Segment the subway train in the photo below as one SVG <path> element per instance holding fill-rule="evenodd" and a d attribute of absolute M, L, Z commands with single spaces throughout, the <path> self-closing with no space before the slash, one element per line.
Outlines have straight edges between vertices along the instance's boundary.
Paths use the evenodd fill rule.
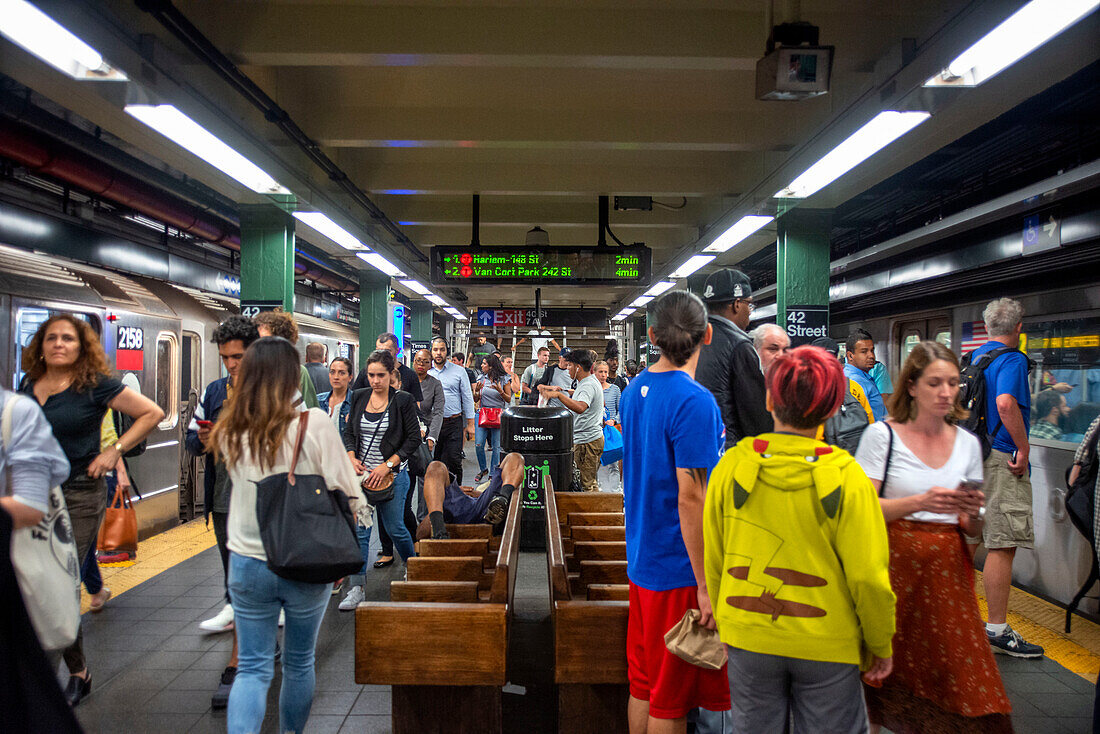
<path fill-rule="evenodd" d="M 21 378 L 21 354 L 40 324 L 56 312 L 71 312 L 87 320 L 98 333 L 117 378 L 156 402 L 165 412 L 166 418 L 149 436 L 145 453 L 127 460 L 133 482 L 142 497 L 134 499 L 140 538 L 146 538 L 201 513 L 202 493 L 201 462 L 193 462 L 183 446 L 184 431 L 205 384 L 226 374 L 210 337 L 214 328 L 228 315 L 240 312 L 237 299 L 143 277 L 127 275 L 58 258 L 0 245 L 0 312 L 9 316 L 0 320 L 0 371 L 6 387 L 14 390 Z M 300 331 L 299 351 L 304 352 L 305 343 L 318 342 L 325 344 L 328 357 L 345 356 L 357 364 L 358 333 L 354 328 L 303 314 L 294 314 Z"/>
<path fill-rule="evenodd" d="M 1100 287 L 1086 286 L 1004 293 L 1019 299 L 1026 311 L 1020 346 L 1035 363 L 1030 375 L 1032 402 L 1031 426 L 1039 419 L 1034 410 L 1037 393 L 1057 385 L 1064 393 L 1069 413 L 1061 418 L 1059 439 L 1031 438 L 1030 455 L 1035 549 L 1018 551 L 1014 565 L 1014 580 L 1021 587 L 1064 605 L 1070 602 L 1090 572 L 1093 549 L 1067 518 L 1065 507 L 1065 474 L 1086 429 L 1100 411 Z M 988 339 L 981 315 L 990 298 L 976 299 L 974 289 L 956 289 L 947 298 L 947 306 L 882 316 L 882 306 L 841 308 L 829 331 L 840 343 L 853 328 L 864 328 L 874 336 L 877 357 L 895 378 L 912 348 L 922 340 L 934 340 L 949 346 L 959 356 L 972 350 Z M 1095 616 L 1099 611 L 1095 594 L 1081 604 L 1081 611 Z"/>

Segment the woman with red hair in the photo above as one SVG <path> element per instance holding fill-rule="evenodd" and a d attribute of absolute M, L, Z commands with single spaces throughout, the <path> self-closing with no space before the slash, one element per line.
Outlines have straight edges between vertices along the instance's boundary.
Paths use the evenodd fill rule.
<path fill-rule="evenodd" d="M 891 672 L 895 598 L 889 583 L 886 527 L 871 482 L 848 452 L 814 439 L 819 426 L 839 408 L 848 385 L 838 361 L 819 347 L 804 346 L 776 358 L 767 374 L 767 407 L 774 419 L 775 432 L 744 438 L 728 450 L 710 476 L 704 513 L 706 583 L 720 636 L 726 646 L 734 731 L 783 731 L 793 715 L 793 731 L 864 732 L 867 726 L 859 670 L 866 667 L 865 681 L 878 685 Z"/>

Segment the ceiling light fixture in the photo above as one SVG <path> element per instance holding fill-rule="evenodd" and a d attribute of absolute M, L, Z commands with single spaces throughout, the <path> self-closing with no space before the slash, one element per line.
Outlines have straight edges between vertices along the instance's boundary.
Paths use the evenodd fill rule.
<path fill-rule="evenodd" d="M 95 80 L 124 81 L 128 78 L 123 72 L 105 63 L 103 58 L 96 50 L 30 3 L 23 0 L 5 0 L 0 6 L 0 33 L 38 58 L 76 80 Z"/>
<path fill-rule="evenodd" d="M 1032 0 L 971 46 L 949 64 L 940 73 L 925 81 L 925 87 L 948 86 L 972 87 L 978 86 L 1029 54 L 1100 6 L 1100 0 Z"/>
<path fill-rule="evenodd" d="M 418 294 L 426 296 L 431 294 L 431 291 L 425 286 L 415 279 L 407 279 L 398 281 L 403 285 L 409 288 Z"/>
<path fill-rule="evenodd" d="M 712 255 L 694 255 L 686 261 L 667 277 L 674 279 L 686 278 L 707 264 L 714 260 L 716 256 Z"/>
<path fill-rule="evenodd" d="M 725 252 L 767 224 L 773 221 L 775 217 L 763 215 L 748 215 L 743 217 L 715 239 L 711 244 L 704 248 L 703 252 Z"/>
<path fill-rule="evenodd" d="M 427 300 L 435 305 L 442 307 L 449 307 L 449 305 L 443 298 L 435 294 L 431 294 L 426 296 L 426 300 Z"/>
<path fill-rule="evenodd" d="M 628 307 L 621 310 L 612 320 L 617 321 L 621 321 L 625 319 L 636 311 L 636 308 Z"/>
<path fill-rule="evenodd" d="M 358 257 L 382 272 L 392 277 L 404 277 L 406 274 L 398 267 L 376 252 L 368 253 L 356 253 Z"/>
<path fill-rule="evenodd" d="M 288 194 L 292 193 L 260 168 L 200 125 L 174 106 L 169 104 L 153 105 L 130 104 L 125 106 L 125 111 L 161 134 L 255 192 L 263 194 Z"/>
<path fill-rule="evenodd" d="M 921 111 L 902 112 L 885 110 L 877 115 L 814 164 L 782 190 L 775 194 L 775 198 L 805 198 L 820 190 L 930 117 L 930 113 Z"/>
<path fill-rule="evenodd" d="M 654 300 L 654 296 L 643 295 L 634 300 L 630 305 L 634 307 L 639 307 L 644 306 L 650 302 Z"/>
<path fill-rule="evenodd" d="M 659 296 L 675 286 L 675 283 L 670 281 L 662 281 L 655 284 L 643 294 L 646 296 L 651 296 L 655 297 Z"/>
<path fill-rule="evenodd" d="M 295 212 L 293 216 L 345 249 L 352 251 L 370 251 L 369 247 L 365 246 L 360 240 L 321 212 Z"/>

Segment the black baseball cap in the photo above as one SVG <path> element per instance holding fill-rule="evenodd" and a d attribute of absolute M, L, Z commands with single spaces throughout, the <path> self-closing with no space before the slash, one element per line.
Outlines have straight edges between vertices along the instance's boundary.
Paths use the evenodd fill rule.
<path fill-rule="evenodd" d="M 829 337 L 820 337 L 809 343 L 812 346 L 823 348 L 831 354 L 839 359 L 839 343 L 835 340 Z"/>
<path fill-rule="evenodd" d="M 574 351 L 568 347 L 562 347 L 559 353 L 559 358 L 568 358 L 570 354 Z"/>
<path fill-rule="evenodd" d="M 737 269 L 723 269 L 713 273 L 706 279 L 703 291 L 703 300 L 710 303 L 729 303 L 737 299 L 743 299 L 751 297 L 752 293 L 751 284 L 747 275 Z"/>

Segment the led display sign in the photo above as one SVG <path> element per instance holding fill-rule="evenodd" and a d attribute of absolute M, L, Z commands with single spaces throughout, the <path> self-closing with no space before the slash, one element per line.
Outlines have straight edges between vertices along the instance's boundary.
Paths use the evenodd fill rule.
<path fill-rule="evenodd" d="M 549 248 L 515 247 L 432 247 L 431 280 L 436 285 L 522 284 L 541 285 L 558 283 L 584 285 L 616 285 L 633 286 L 648 283 L 651 267 L 651 252 L 648 247 L 637 245 L 626 247 L 571 247 Z"/>

